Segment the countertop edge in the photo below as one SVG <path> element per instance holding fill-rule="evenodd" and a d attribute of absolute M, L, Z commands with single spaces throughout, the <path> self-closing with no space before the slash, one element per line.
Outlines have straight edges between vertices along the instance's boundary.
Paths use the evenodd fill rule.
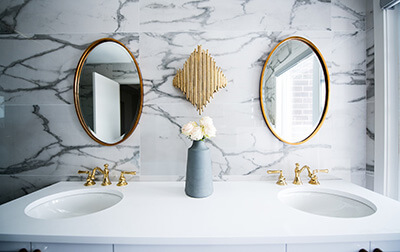
<path fill-rule="evenodd" d="M 62 236 L 24 235 L 6 235 L 0 234 L 0 242 L 33 242 L 42 243 L 46 240 L 46 243 L 63 243 L 86 244 L 104 244 L 127 245 L 262 245 L 285 244 L 329 243 L 338 242 L 344 243 L 351 242 L 387 241 L 400 240 L 400 233 L 396 234 L 381 234 L 359 235 L 324 236 L 314 237 L 301 237 L 297 236 L 275 237 L 190 237 L 183 238 L 181 237 L 166 237 L 162 238 L 158 237 L 100 237 L 98 236 L 92 237 Z"/>

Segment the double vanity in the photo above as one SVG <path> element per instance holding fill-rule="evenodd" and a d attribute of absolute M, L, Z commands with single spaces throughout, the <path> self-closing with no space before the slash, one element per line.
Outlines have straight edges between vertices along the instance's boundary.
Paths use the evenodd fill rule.
<path fill-rule="evenodd" d="M 301 252 L 305 251 L 344 252 L 357 251 L 361 252 L 400 251 L 400 203 L 353 184 L 336 179 L 317 181 L 316 172 L 328 172 L 324 169 L 311 171 L 309 167 L 296 165 L 294 184 L 285 181 L 281 171 L 274 170 L 269 173 L 280 173 L 278 182 L 261 180 L 256 181 L 214 182 L 214 192 L 210 197 L 199 199 L 187 197 L 184 192 L 185 182 L 151 182 L 137 181 L 126 184 L 125 175 L 135 172 L 122 172 L 119 183 L 109 181 L 108 166 L 80 172 L 88 174 L 85 185 L 81 182 L 60 182 L 0 206 L 0 251 L 65 252 L 76 251 L 95 252 L 170 252 L 192 252 L 196 251 L 219 252 L 249 251 L 254 252 Z M 326 117 L 330 90 L 328 69 L 322 54 L 312 42 L 302 37 L 290 37 L 280 42 L 269 55 L 262 72 L 260 86 L 260 103 L 263 116 L 273 135 L 286 144 L 296 145 L 304 143 L 317 133 Z M 120 42 L 110 38 L 94 41 L 83 54 L 78 64 L 74 82 L 74 101 L 77 114 L 82 127 L 93 140 L 102 145 L 113 146 L 123 142 L 132 134 L 139 122 L 143 105 L 143 82 L 138 64 L 129 49 Z M 300 174 L 306 167 L 311 184 L 300 182 Z M 103 183 L 95 182 L 96 170 L 103 174 Z M 208 95 L 210 90 L 206 88 L 201 91 Z M 299 79 L 295 76 L 308 76 Z"/>
<path fill-rule="evenodd" d="M 101 186 L 101 182 L 91 186 L 85 187 L 82 182 L 60 182 L 0 206 L 0 251 L 20 251 L 23 247 L 29 251 L 101 251 L 107 252 L 144 251 L 275 251 L 283 252 L 300 251 L 372 251 L 377 248 L 383 251 L 400 251 L 400 203 L 363 188 L 341 180 L 322 180 L 320 185 L 310 185 L 303 180 L 305 184 L 280 186 L 273 181 L 214 182 L 214 194 L 207 198 L 199 199 L 187 197 L 184 192 L 184 182 L 131 182 L 126 186 L 118 186 L 114 183 L 108 186 Z"/>

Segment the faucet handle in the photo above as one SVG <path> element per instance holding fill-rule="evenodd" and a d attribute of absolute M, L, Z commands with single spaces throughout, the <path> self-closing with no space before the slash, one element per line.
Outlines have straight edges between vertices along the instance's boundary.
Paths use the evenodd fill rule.
<path fill-rule="evenodd" d="M 319 185 L 320 184 L 318 180 L 318 178 L 316 174 L 316 173 L 320 172 L 327 173 L 330 171 L 327 169 L 317 169 L 313 170 L 311 175 L 310 178 L 309 184 L 315 185 Z"/>
<path fill-rule="evenodd" d="M 281 170 L 267 170 L 268 175 L 269 174 L 273 174 L 280 173 L 280 175 L 277 182 L 275 183 L 282 186 L 284 185 L 287 185 L 285 177 L 283 175 L 283 171 Z"/>
<path fill-rule="evenodd" d="M 92 174 L 88 171 L 86 171 L 78 170 L 78 174 L 88 174 L 88 175 L 86 179 L 86 183 L 83 185 L 88 186 L 90 186 L 95 184 L 94 178 L 93 180 L 92 178 Z"/>
<path fill-rule="evenodd" d="M 124 175 L 125 174 L 136 175 L 136 171 L 130 171 L 132 172 L 126 171 L 121 171 L 121 173 L 118 184 L 116 185 L 119 186 L 124 186 L 128 184 Z"/>

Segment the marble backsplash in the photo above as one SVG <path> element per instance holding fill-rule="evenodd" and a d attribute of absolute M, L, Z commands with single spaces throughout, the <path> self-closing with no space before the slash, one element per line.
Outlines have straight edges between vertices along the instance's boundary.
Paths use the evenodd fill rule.
<path fill-rule="evenodd" d="M 215 180 L 246 179 L 276 179 L 266 175 L 266 169 L 282 169 L 288 178 L 293 177 L 294 163 L 307 164 L 314 168 L 328 168 L 330 174 L 361 185 L 365 185 L 366 155 L 366 31 L 365 26 L 366 0 L 313 0 L 307 1 L 285 0 L 277 1 L 269 0 L 233 1 L 229 0 L 191 1 L 136 0 L 106 1 L 91 0 L 83 1 L 42 0 L 4 1 L 0 1 L 0 100 L 5 99 L 0 105 L 0 140 L 0 202 L 4 202 L 58 181 L 83 179 L 76 172 L 80 169 L 89 169 L 109 162 L 114 180 L 120 170 L 137 170 L 140 177 L 135 179 L 184 179 L 187 149 L 191 143 L 180 132 L 180 127 L 190 120 L 200 119 L 195 109 L 172 84 L 173 77 L 199 43 L 207 49 L 228 78 L 228 86 L 217 93 L 202 115 L 212 116 L 217 130 L 217 136 L 207 143 L 211 151 Z M 321 51 L 327 63 L 331 81 L 331 95 L 327 117 L 323 126 L 316 136 L 306 143 L 298 146 L 284 145 L 272 135 L 264 122 L 259 103 L 259 82 L 263 65 L 269 53 L 280 40 L 293 35 L 302 36 L 313 42 Z M 112 37 L 124 43 L 137 58 L 144 81 L 144 105 L 139 125 L 128 140 L 117 146 L 101 146 L 88 137 L 80 125 L 75 112 L 72 89 L 75 69 L 82 53 L 91 42 L 102 37 Z"/>
<path fill-rule="evenodd" d="M 366 26 L 366 91 L 367 98 L 366 102 L 367 104 L 366 133 L 366 149 L 367 153 L 366 158 L 366 169 L 369 173 L 374 171 L 374 155 L 375 151 L 374 147 L 375 137 L 375 127 L 374 123 L 375 119 L 375 98 L 374 67 L 374 30 L 373 9 L 373 5 L 372 1 L 367 1 Z M 374 186 L 367 186 L 372 189 Z"/>

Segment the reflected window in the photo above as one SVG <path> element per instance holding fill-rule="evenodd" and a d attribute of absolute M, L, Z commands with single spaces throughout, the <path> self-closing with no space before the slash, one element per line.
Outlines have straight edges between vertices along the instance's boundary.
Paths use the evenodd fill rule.
<path fill-rule="evenodd" d="M 281 106 L 277 106 L 276 127 L 283 133 L 282 137 L 286 139 L 301 139 L 305 131 L 309 131 L 312 128 L 319 122 L 320 116 L 324 108 L 325 88 L 324 76 L 318 60 L 314 55 L 310 53 L 304 57 L 301 61 L 297 61 L 288 68 L 276 74 L 276 103 Z"/>

